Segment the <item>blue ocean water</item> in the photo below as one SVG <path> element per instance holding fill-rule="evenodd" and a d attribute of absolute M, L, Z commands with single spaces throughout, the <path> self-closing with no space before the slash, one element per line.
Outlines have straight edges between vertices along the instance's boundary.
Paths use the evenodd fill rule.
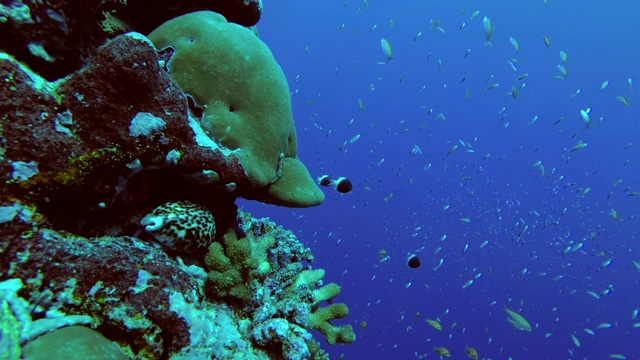
<path fill-rule="evenodd" d="M 267 0 L 258 30 L 285 71 L 291 88 L 300 156 L 314 176 L 349 177 L 355 189 L 344 196 L 327 187 L 325 204 L 313 209 L 286 209 L 242 201 L 241 206 L 257 217 L 267 216 L 295 233 L 315 254 L 314 268 L 326 268 L 325 282 L 339 282 L 343 293 L 335 300 L 349 305 L 350 315 L 339 323 L 352 323 L 358 337 L 354 345 L 325 346 L 333 358 L 365 359 L 438 359 L 432 348 L 446 346 L 453 359 L 465 359 L 465 345 L 476 347 L 480 359 L 587 359 L 640 359 L 640 274 L 638 231 L 640 220 L 640 74 L 640 37 L 637 30 L 638 1 L 574 1 L 564 0 L 482 1 L 460 0 L 422 1 L 368 0 L 317 1 Z M 504 304 L 530 321 L 532 332 L 520 331 L 507 322 Z M 492 45 L 485 45 L 484 17 L 493 23 Z M 418 255 L 423 265 L 415 270 L 406 266 L 409 254 Z M 393 56 L 389 62 L 381 47 L 381 38 L 389 40 Z M 442 332 L 428 325 L 427 319 L 440 320 Z M 518 40 L 519 52 L 510 42 L 510 36 Z"/>

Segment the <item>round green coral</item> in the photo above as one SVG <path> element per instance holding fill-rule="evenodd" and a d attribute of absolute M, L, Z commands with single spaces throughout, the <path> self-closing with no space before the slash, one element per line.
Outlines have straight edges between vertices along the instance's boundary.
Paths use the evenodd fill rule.
<path fill-rule="evenodd" d="M 149 38 L 158 49 L 172 48 L 174 52 L 167 64 L 167 68 L 182 90 L 195 100 L 196 105 L 203 109 L 201 127 L 208 136 L 237 156 L 253 186 L 251 190 L 241 196 L 279 205 L 298 207 L 314 206 L 323 202 L 324 196 L 303 164 L 297 158 L 297 140 L 291 109 L 290 91 L 284 74 L 268 47 L 249 29 L 229 22 L 221 15 L 210 11 L 200 11 L 181 16 L 167 22 L 149 34 Z"/>

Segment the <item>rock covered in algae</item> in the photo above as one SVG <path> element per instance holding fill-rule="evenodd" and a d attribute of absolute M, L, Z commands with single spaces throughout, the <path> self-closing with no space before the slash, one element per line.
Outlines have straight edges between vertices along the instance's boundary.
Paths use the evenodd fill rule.
<path fill-rule="evenodd" d="M 222 14 L 230 21 L 246 26 L 256 25 L 262 13 L 262 0 L 188 0 L 184 1 L 166 0 L 52 0 L 45 1 L 35 0 L 13 0 L 1 2 L 0 7 L 0 50 L 12 54 L 49 80 L 57 80 L 81 68 L 96 49 L 108 39 L 125 32 L 134 31 L 146 34 L 167 20 L 193 11 L 204 10 L 215 11 Z"/>

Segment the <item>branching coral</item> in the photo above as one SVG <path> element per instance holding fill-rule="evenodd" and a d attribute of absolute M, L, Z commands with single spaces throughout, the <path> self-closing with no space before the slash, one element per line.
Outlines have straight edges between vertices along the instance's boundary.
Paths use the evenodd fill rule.
<path fill-rule="evenodd" d="M 224 248 L 222 243 L 215 242 L 210 245 L 205 261 L 208 271 L 208 275 L 205 284 L 205 291 L 209 297 L 214 298 L 232 297 L 245 301 L 250 297 L 248 287 L 254 279 L 263 279 L 269 272 L 271 267 L 267 259 L 267 250 L 275 244 L 275 238 L 268 234 L 256 239 L 250 234 L 243 238 L 238 239 L 234 231 L 230 230 L 223 236 Z"/>
<path fill-rule="evenodd" d="M 324 269 L 318 269 L 314 270 L 306 270 L 300 273 L 292 285 L 285 290 L 289 292 L 294 292 L 306 289 L 312 290 L 313 301 L 312 308 L 306 326 L 317 330 L 325 336 L 326 340 L 329 344 L 344 343 L 351 343 L 355 341 L 355 335 L 351 325 L 334 326 L 330 320 L 345 318 L 348 314 L 348 307 L 342 303 L 334 304 L 324 307 L 320 307 L 320 304 L 325 301 L 329 302 L 340 294 L 340 286 L 334 283 L 330 283 L 319 288 L 315 289 L 316 284 L 320 283 L 325 274 Z"/>

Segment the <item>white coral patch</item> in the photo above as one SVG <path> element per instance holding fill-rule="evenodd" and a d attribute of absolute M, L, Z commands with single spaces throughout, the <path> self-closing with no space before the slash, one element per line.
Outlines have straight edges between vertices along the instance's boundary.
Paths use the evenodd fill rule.
<path fill-rule="evenodd" d="M 37 165 L 34 161 L 26 162 L 20 161 L 16 161 L 11 164 L 13 168 L 12 177 L 13 179 L 17 179 L 21 181 L 24 181 L 39 173 Z"/>
<path fill-rule="evenodd" d="M 138 112 L 130 122 L 129 130 L 130 136 L 135 137 L 139 136 L 143 136 L 148 137 L 156 133 L 162 132 L 166 125 L 166 122 L 162 119 L 153 115 L 153 114 L 146 112 Z"/>

